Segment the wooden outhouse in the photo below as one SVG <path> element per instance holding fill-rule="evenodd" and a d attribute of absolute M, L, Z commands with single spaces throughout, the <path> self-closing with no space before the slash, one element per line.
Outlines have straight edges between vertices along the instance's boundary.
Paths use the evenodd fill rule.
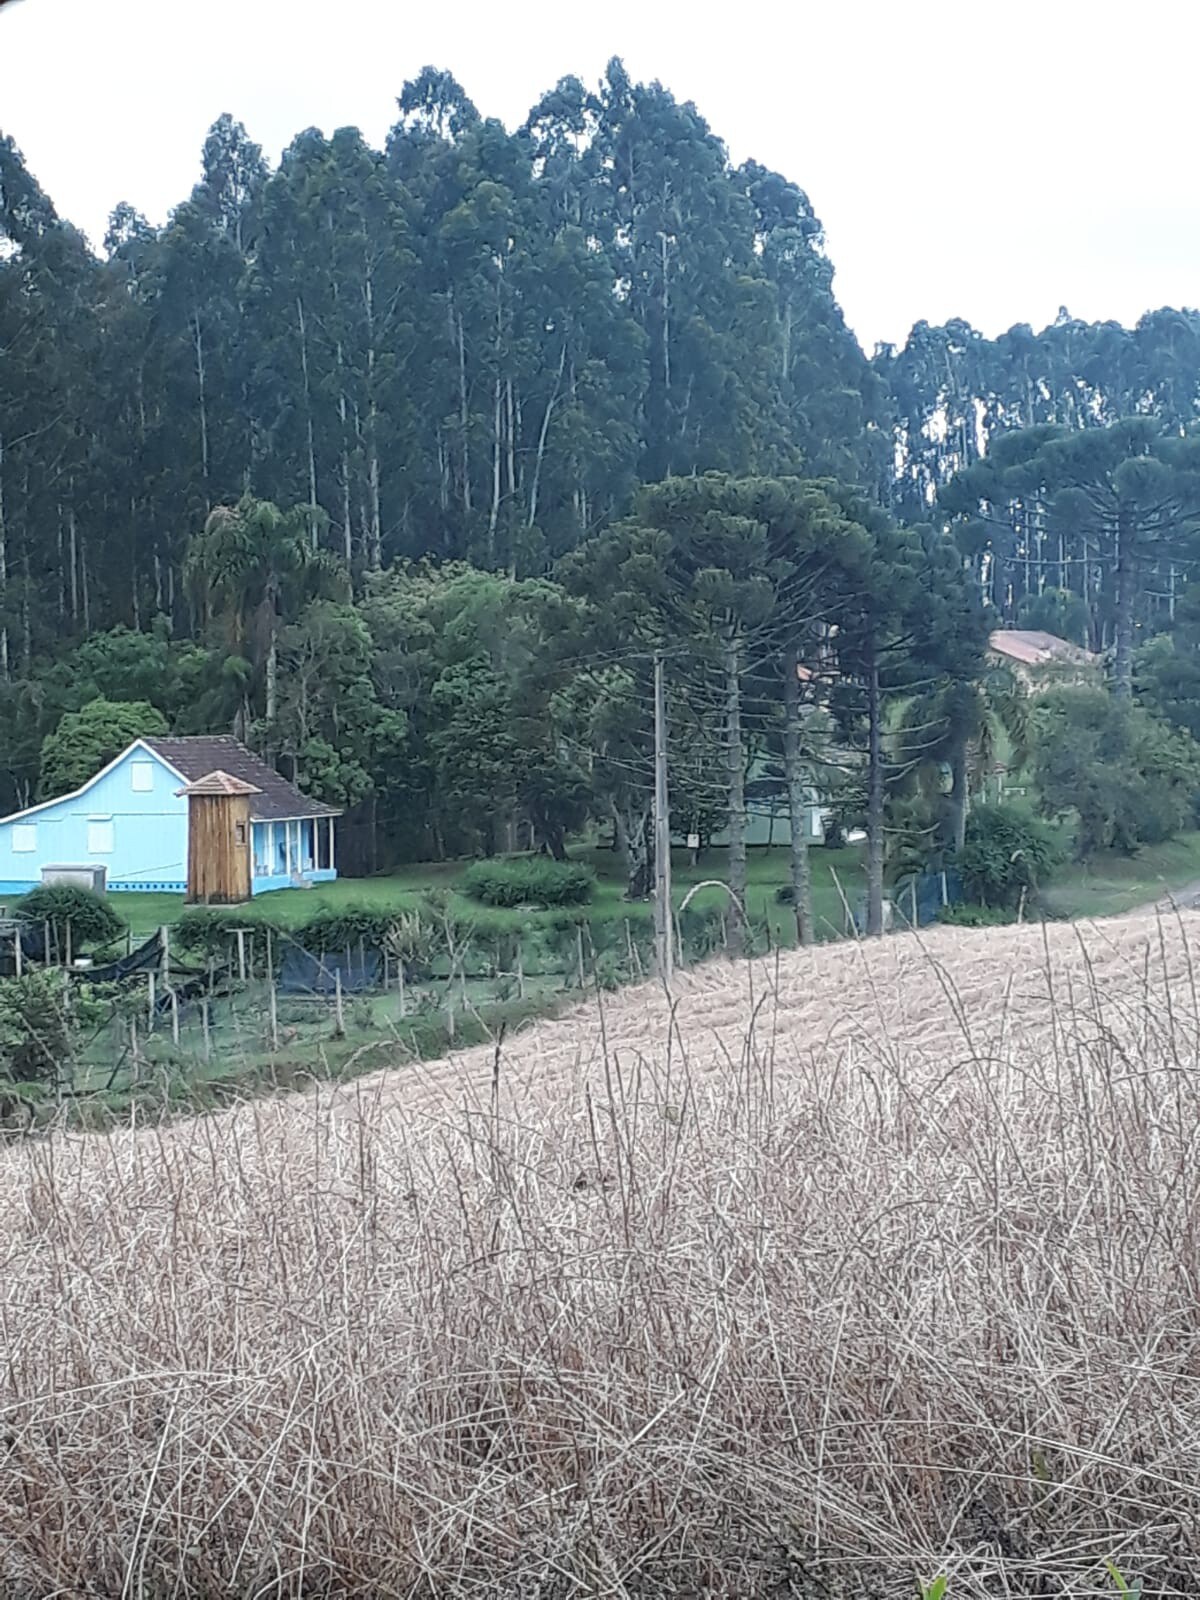
<path fill-rule="evenodd" d="M 255 786 L 218 769 L 176 792 L 188 800 L 188 852 L 186 898 L 189 903 L 212 904 L 236 904 L 250 899 L 252 891 L 251 845 L 251 798 L 262 791 Z"/>

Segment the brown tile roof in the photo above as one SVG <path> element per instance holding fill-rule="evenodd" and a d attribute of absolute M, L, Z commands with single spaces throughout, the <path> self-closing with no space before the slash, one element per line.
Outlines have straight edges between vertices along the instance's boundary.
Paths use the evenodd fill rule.
<path fill-rule="evenodd" d="M 262 791 L 254 785 L 218 769 L 195 782 L 190 783 L 176 793 L 181 796 L 201 796 L 208 797 L 257 795 Z"/>
<path fill-rule="evenodd" d="M 999 629 L 991 634 L 989 643 L 992 651 L 1029 666 L 1042 666 L 1055 662 L 1079 666 L 1092 665 L 1098 660 L 1096 656 L 1079 646 L 1045 631 L 1033 630 Z"/>
<path fill-rule="evenodd" d="M 147 737 L 143 742 L 177 771 L 187 784 L 197 783 L 216 773 L 221 773 L 250 785 L 257 792 L 251 800 L 251 818 L 257 822 L 340 815 L 339 810 L 307 796 L 231 735 L 185 737 Z"/>

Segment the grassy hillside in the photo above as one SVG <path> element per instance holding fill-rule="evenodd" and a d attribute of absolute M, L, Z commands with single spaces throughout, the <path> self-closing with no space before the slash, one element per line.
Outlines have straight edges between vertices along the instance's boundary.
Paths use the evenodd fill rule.
<path fill-rule="evenodd" d="M 0 1149 L 0 1256 L 5 1264 L 0 1590 L 30 1596 L 138 1594 L 517 1597 L 697 1595 L 907 1600 L 938 1573 L 950 1575 L 949 1597 L 1112 1594 L 1108 1559 L 1151 1594 L 1200 1594 L 1200 1471 L 1193 1159 L 1200 1085 L 1178 1067 L 1200 1048 L 1185 927 L 1146 917 L 1112 924 L 1082 947 L 1072 927 L 948 930 L 682 974 L 671 998 L 647 984 L 457 1057 L 163 1126 Z"/>
<path fill-rule="evenodd" d="M 1193 886 L 1200 890 L 1200 832 L 1192 832 L 1160 845 L 1144 847 L 1134 858 L 1107 853 L 1084 865 L 1074 863 L 1060 870 L 1042 897 L 1053 914 L 1070 918 L 1110 916 L 1133 909 Z"/>

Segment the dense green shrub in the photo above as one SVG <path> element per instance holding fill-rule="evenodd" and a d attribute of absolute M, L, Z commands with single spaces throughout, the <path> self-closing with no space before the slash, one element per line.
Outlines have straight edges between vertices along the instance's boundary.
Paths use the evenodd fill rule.
<path fill-rule="evenodd" d="M 174 926 L 174 941 L 178 948 L 196 958 L 223 963 L 231 959 L 234 951 L 234 930 L 239 927 L 252 931 L 264 939 L 267 929 L 277 934 L 278 928 L 266 919 L 233 908 L 209 906 L 196 906 L 185 909 Z"/>
<path fill-rule="evenodd" d="M 1017 915 L 1013 908 L 1004 906 L 986 906 L 978 904 L 945 905 L 939 912 L 938 921 L 944 924 L 963 927 L 990 927 L 1011 924 Z"/>
<path fill-rule="evenodd" d="M 44 738 L 41 753 L 41 774 L 39 790 L 43 798 L 62 794 L 78 787 L 139 737 L 167 734 L 169 726 L 161 712 L 147 701 L 109 700 L 97 697 L 78 710 L 65 713 L 54 730 Z"/>
<path fill-rule="evenodd" d="M 397 943 L 399 930 L 412 919 L 412 913 L 405 913 L 397 909 L 349 903 L 343 906 L 321 908 L 291 932 L 296 942 L 315 954 L 348 950 L 357 952 L 360 946 L 372 952 L 392 951 Z"/>
<path fill-rule="evenodd" d="M 0 979 L 0 1074 L 19 1084 L 50 1083 L 68 1078 L 79 1037 L 79 1005 L 68 1004 L 64 973 L 45 968 L 28 972 L 21 977 Z"/>
<path fill-rule="evenodd" d="M 56 948 L 64 952 L 69 940 L 72 952 L 109 943 L 125 930 L 126 924 L 113 908 L 109 900 L 83 887 L 66 884 L 43 884 L 33 889 L 18 902 L 16 909 L 19 916 L 38 924 L 49 923 Z"/>
<path fill-rule="evenodd" d="M 558 862 L 548 857 L 530 856 L 476 862 L 463 874 L 462 889 L 469 897 L 489 906 L 505 908 L 527 905 L 542 907 L 560 907 L 586 904 L 593 896 L 596 879 L 591 867 L 575 862 Z"/>
<path fill-rule="evenodd" d="M 956 861 L 969 900 L 983 907 L 1013 909 L 1019 905 L 1023 892 L 1027 896 L 1043 884 L 1062 857 L 1061 847 L 1051 828 L 1019 808 L 999 804 L 977 806 L 967 819 L 965 844 Z"/>
<path fill-rule="evenodd" d="M 1047 816 L 1077 817 L 1076 851 L 1082 861 L 1105 848 L 1132 855 L 1143 845 L 1164 842 L 1192 823 L 1200 784 L 1200 747 L 1191 736 L 1174 728 L 1138 705 L 1120 701 L 1101 690 L 1075 688 L 1048 694 L 1037 708 L 1033 775 Z"/>

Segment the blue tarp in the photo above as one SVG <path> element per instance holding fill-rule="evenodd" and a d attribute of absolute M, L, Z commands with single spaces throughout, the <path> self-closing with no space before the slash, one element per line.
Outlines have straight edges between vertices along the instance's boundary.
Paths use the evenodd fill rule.
<path fill-rule="evenodd" d="M 930 871 L 917 875 L 911 875 L 897 882 L 888 895 L 893 905 L 893 928 L 912 927 L 915 887 L 916 925 L 921 928 L 936 922 L 944 905 L 960 904 L 965 898 L 961 877 L 956 869 L 949 867 L 942 871 Z M 855 913 L 856 930 L 863 934 L 866 924 L 865 897 L 860 897 Z"/>
<path fill-rule="evenodd" d="M 369 991 L 379 987 L 380 959 L 378 952 L 366 952 L 361 956 L 346 951 L 315 954 L 291 944 L 285 952 L 279 979 L 279 991 L 290 994 L 332 995 L 335 991 L 339 974 L 343 993 L 359 993 Z"/>

